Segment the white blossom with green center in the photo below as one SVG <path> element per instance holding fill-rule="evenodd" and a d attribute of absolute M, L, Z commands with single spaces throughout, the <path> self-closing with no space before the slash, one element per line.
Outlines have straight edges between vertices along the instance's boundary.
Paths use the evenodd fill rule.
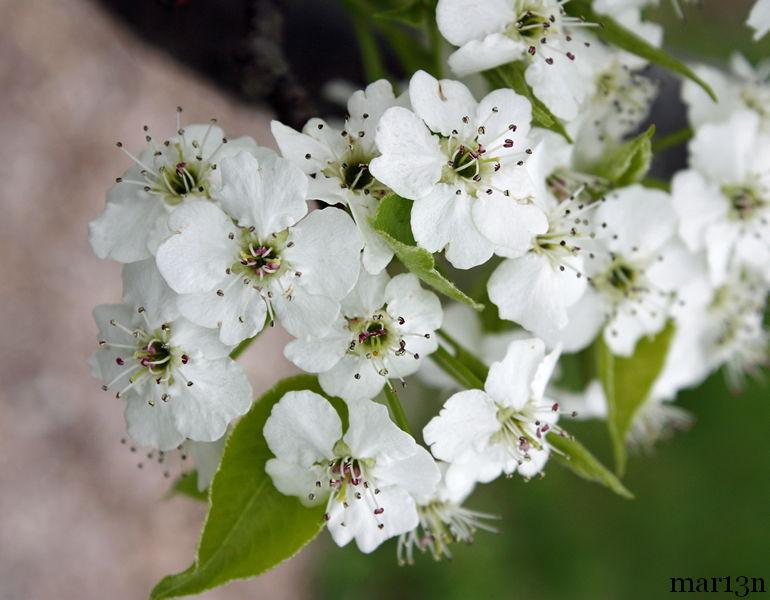
<path fill-rule="evenodd" d="M 232 348 L 218 341 L 216 331 L 198 326 L 179 316 L 173 301 L 174 295 L 158 274 L 153 261 L 148 259 L 124 267 L 125 300 L 131 304 L 100 305 L 93 313 L 99 329 L 99 349 L 92 358 L 93 374 L 104 381 L 103 390 L 113 392 L 126 403 L 125 413 L 129 434 L 137 443 L 164 451 L 174 448 L 187 438 L 207 442 L 221 438 L 230 422 L 247 411 L 252 401 L 251 387 L 242 368 L 227 356 Z"/>
<path fill-rule="evenodd" d="M 435 294 L 421 288 L 418 278 L 411 274 L 401 274 L 391 279 L 384 273 L 373 275 L 362 272 L 356 286 L 342 303 L 340 316 L 328 332 L 322 336 L 293 340 L 285 348 L 285 356 L 305 371 L 319 374 L 319 382 L 325 392 L 351 402 L 374 398 L 392 378 L 402 380 L 417 371 L 423 360 L 438 348 L 434 332 L 441 326 L 442 314 L 440 302 Z"/>
<path fill-rule="evenodd" d="M 243 137 L 231 140 L 225 138 L 224 133 L 213 121 L 208 125 L 194 124 L 182 127 L 177 113 L 177 134 L 165 140 L 156 140 L 150 134 L 149 128 L 145 127 L 146 148 L 137 156 L 127 151 L 122 142 L 117 143 L 135 164 L 116 180 L 116 184 L 107 192 L 107 204 L 103 213 L 89 224 L 89 239 L 96 255 L 126 263 L 142 260 L 154 254 L 158 246 L 168 234 L 167 220 L 170 213 L 190 198 L 212 199 L 212 190 L 220 184 L 219 161 L 242 151 L 260 153 L 252 137 Z"/>
<path fill-rule="evenodd" d="M 761 274 L 770 282 L 770 135 L 762 131 L 759 117 L 755 112 L 740 110 L 724 123 L 707 123 L 698 130 L 690 143 L 690 169 L 678 173 L 673 179 L 672 188 L 673 199 L 679 220 L 679 233 L 692 252 L 706 254 L 712 283 L 718 286 L 727 280 L 731 271 L 747 265 Z"/>
<path fill-rule="evenodd" d="M 169 225 L 174 234 L 158 248 L 157 264 L 167 283 L 180 295 L 177 301 L 182 315 L 201 326 L 218 328 L 222 343 L 235 344 L 258 333 L 267 321 L 277 321 L 291 334 L 299 337 L 324 334 L 339 315 L 339 302 L 355 284 L 359 269 L 361 242 L 353 222 L 345 212 L 334 208 L 307 212 L 307 178 L 297 167 L 273 154 L 266 154 L 258 160 L 247 152 L 221 162 L 223 186 L 215 193 L 222 208 L 208 201 L 191 201 L 171 214 Z"/>
<path fill-rule="evenodd" d="M 267 462 L 266 470 L 278 490 L 285 495 L 296 496 L 306 506 L 325 504 L 325 524 L 336 543 L 342 547 L 354 539 L 362 552 L 371 552 L 387 539 L 412 530 L 419 522 L 414 496 L 433 495 L 441 475 L 431 455 L 391 421 L 385 406 L 368 401 L 355 402 L 348 407 L 349 427 L 343 436 L 341 420 L 330 403 L 320 395 L 309 391 L 288 392 L 273 408 L 264 428 L 265 440 L 275 457 Z"/>
<path fill-rule="evenodd" d="M 503 360 L 492 365 L 483 390 L 466 390 L 453 395 L 447 400 L 438 416 L 433 418 L 423 430 L 423 436 L 436 458 L 450 463 L 445 478 L 446 487 L 453 493 L 465 493 L 475 482 L 488 483 L 503 474 L 510 475 L 517 472 L 527 479 L 541 472 L 552 449 L 547 439 L 548 434 L 565 435 L 558 426 L 559 405 L 545 397 L 545 390 L 560 353 L 559 348 L 546 355 L 544 343 L 537 338 L 512 341 Z"/>
<path fill-rule="evenodd" d="M 477 103 L 467 87 L 458 81 L 436 79 L 421 70 L 412 77 L 409 90 L 412 111 L 397 106 L 384 113 L 377 131 L 377 144 L 381 154 L 370 163 L 371 173 L 401 196 L 414 201 L 411 213 L 411 228 L 418 245 L 432 252 L 446 251 L 446 257 L 455 267 L 466 269 L 484 263 L 495 253 L 504 256 L 519 255 L 528 249 L 533 236 L 547 229 L 546 216 L 532 202 L 532 184 L 523 165 L 532 152 L 529 142 L 531 107 L 528 101 L 511 90 L 495 90 Z"/>
<path fill-rule="evenodd" d="M 342 130 L 335 128 L 322 119 L 313 118 L 298 132 L 277 121 L 272 122 L 271 129 L 283 156 L 290 160 L 309 176 L 309 196 L 332 205 L 342 204 L 348 207 L 359 229 L 364 244 L 363 265 L 370 273 L 380 273 L 391 260 L 393 253 L 368 223 L 375 216 L 379 201 L 391 190 L 373 177 L 368 165 L 379 153 L 375 141 L 376 129 L 382 115 L 388 108 L 406 103 L 406 98 L 396 98 L 390 83 L 385 80 L 379 80 L 354 93 L 347 102 L 348 115 Z"/>

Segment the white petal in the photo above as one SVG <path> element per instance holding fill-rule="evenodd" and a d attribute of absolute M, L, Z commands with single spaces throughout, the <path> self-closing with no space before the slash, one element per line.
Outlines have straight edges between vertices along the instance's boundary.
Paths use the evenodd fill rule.
<path fill-rule="evenodd" d="M 345 321 L 340 319 L 325 337 L 320 338 L 294 339 L 287 344 L 284 349 L 284 356 L 304 371 L 311 373 L 321 373 L 330 369 L 336 365 L 347 352 L 351 337 L 345 326 Z"/>
<path fill-rule="evenodd" d="M 603 297 L 594 291 L 591 287 L 587 287 L 584 296 L 568 309 L 568 325 L 551 339 L 547 340 L 550 344 L 561 343 L 565 352 L 577 352 L 587 347 L 594 340 L 601 330 L 606 320 L 607 309 Z"/>
<path fill-rule="evenodd" d="M 434 293 L 423 289 L 417 277 L 409 272 L 395 276 L 388 284 L 385 291 L 385 302 L 387 306 L 388 313 L 395 318 L 402 317 L 405 321 L 404 325 L 407 331 L 418 333 L 430 334 L 441 326 L 442 312 L 440 301 Z"/>
<path fill-rule="evenodd" d="M 271 124 L 271 131 L 283 157 L 291 161 L 307 174 L 315 173 L 326 167 L 327 163 L 336 160 L 334 155 L 328 146 L 307 134 L 298 132 L 291 128 L 275 120 Z"/>
<path fill-rule="evenodd" d="M 244 285 L 241 280 L 229 285 L 236 277 L 233 275 L 220 282 L 216 289 L 206 293 L 180 295 L 176 301 L 182 315 L 191 321 L 204 327 L 219 328 L 219 335 L 222 343 L 232 346 L 243 340 L 255 335 L 264 327 L 267 311 L 265 301 L 253 287 Z M 217 295 L 217 290 L 222 290 L 223 296 Z"/>
<path fill-rule="evenodd" d="M 346 355 L 331 369 L 319 375 L 319 383 L 324 391 L 330 395 L 339 397 L 349 403 L 373 399 L 380 392 L 387 379 L 378 373 L 376 367 L 369 361 L 362 357 Z M 354 378 L 357 373 L 360 378 Z"/>
<path fill-rule="evenodd" d="M 226 212 L 236 218 L 241 226 L 253 226 L 258 237 L 263 240 L 273 233 L 279 232 L 299 221 L 307 212 L 306 198 L 308 185 L 307 178 L 300 169 L 287 160 L 274 155 L 267 155 L 258 160 L 249 153 L 243 152 L 235 156 L 222 160 L 219 164 L 222 175 L 222 187 L 216 194 Z"/>
<path fill-rule="evenodd" d="M 362 244 L 354 222 L 344 211 L 331 207 L 326 209 L 313 211 L 292 228 L 289 239 L 294 244 L 283 251 L 283 257 L 291 267 L 292 271 L 302 273 L 295 282 L 310 294 L 326 296 L 334 300 L 342 299 L 353 287 L 358 277 Z"/>
<path fill-rule="evenodd" d="M 479 232 L 496 246 L 497 253 L 507 257 L 519 257 L 533 247 L 533 240 L 537 235 L 545 233 L 548 229 L 548 219 L 541 209 L 532 203 L 521 203 L 515 198 L 506 196 L 501 193 L 496 192 L 491 194 L 482 194 L 472 203 L 472 218 Z M 528 178 L 526 172 L 522 170 L 524 176 Z"/>
<path fill-rule="evenodd" d="M 136 186 L 123 182 L 117 184 L 108 194 L 108 200 L 104 211 L 95 219 L 89 223 L 89 240 L 95 254 L 102 259 L 108 258 L 125 263 L 135 262 L 149 257 L 148 236 L 158 220 L 166 215 L 166 209 L 161 201 L 141 191 L 137 192 Z"/>
<path fill-rule="evenodd" d="M 573 270 L 567 267 L 563 272 L 545 256 L 531 252 L 519 258 L 504 261 L 493 273 L 488 282 L 489 299 L 497 306 L 501 317 L 515 322 L 539 336 L 550 339 L 557 335 L 560 330 L 567 326 L 568 320 L 567 309 L 581 298 L 587 285 L 585 277 L 578 278 Z M 569 263 L 579 271 L 581 266 L 573 259 L 563 261 Z"/>
<path fill-rule="evenodd" d="M 416 445 L 414 454 L 402 460 L 390 461 L 378 461 L 374 469 L 374 474 L 378 482 L 382 482 L 382 485 L 394 485 L 407 491 L 414 496 L 429 496 L 434 493 L 441 476 L 438 466 L 431 455 L 423 448 Z"/>
<path fill-rule="evenodd" d="M 198 491 L 202 492 L 208 488 L 219 466 L 224 450 L 227 435 L 223 435 L 220 439 L 213 442 L 198 442 L 189 440 L 184 443 L 183 451 L 188 452 L 192 457 L 196 468 L 197 476 L 197 485 Z"/>
<path fill-rule="evenodd" d="M 445 184 L 437 184 L 429 195 L 414 202 L 411 215 L 412 230 L 418 245 L 432 252 L 438 252 L 446 248 L 447 259 L 457 268 L 465 269 L 485 263 L 492 255 L 494 247 L 478 230 L 472 217 L 472 205 L 474 200 L 464 193 L 457 195 L 455 187 Z"/>
<path fill-rule="evenodd" d="M 497 417 L 497 409 L 492 399 L 482 390 L 466 390 L 455 394 L 448 399 L 439 413 L 423 428 L 423 437 L 426 443 L 430 445 L 433 455 L 440 460 L 451 462 L 470 449 L 484 446 L 490 438 L 500 427 Z"/>
<path fill-rule="evenodd" d="M 238 243 L 228 236 L 239 233 L 228 216 L 209 201 L 193 200 L 174 211 L 169 219 L 169 227 L 175 233 L 158 248 L 156 260 L 159 271 L 172 289 L 179 293 L 197 293 L 208 292 L 224 278 L 226 269 L 235 262 L 238 251 Z"/>
<path fill-rule="evenodd" d="M 362 264 L 366 271 L 373 274 L 379 273 L 385 269 L 392 259 L 394 253 L 381 236 L 372 227 L 369 221 L 375 217 L 378 204 L 376 200 L 370 196 L 357 195 L 349 200 L 348 204 L 359 230 L 364 245 L 362 259 Z"/>
<path fill-rule="evenodd" d="M 317 481 L 323 481 L 325 474 L 323 468 L 317 465 L 305 466 L 279 459 L 269 459 L 265 465 L 265 471 L 271 478 L 276 489 L 284 495 L 298 497 L 304 506 L 312 506 L 322 503 L 328 495 L 328 487 L 319 489 L 316 484 Z M 313 499 L 309 499 L 312 493 Z"/>
<path fill-rule="evenodd" d="M 447 159 L 441 151 L 439 145 L 439 139 L 431 134 L 421 119 L 409 110 L 399 107 L 394 107 L 385 112 L 377 128 L 376 142 L 382 155 L 372 160 L 369 167 L 372 175 L 401 196 L 412 199 L 421 197 L 430 192 L 440 177 Z"/>
<path fill-rule="evenodd" d="M 145 260 L 125 265 L 122 270 L 123 292 L 123 301 L 138 309 L 143 308 L 149 322 L 157 327 L 162 323 L 174 320 L 179 314 L 176 301 L 176 295 L 169 287 L 161 276 L 156 266 L 154 259 L 150 258 Z"/>
<path fill-rule="evenodd" d="M 687 169 L 676 174 L 672 181 L 672 202 L 679 218 L 679 233 L 690 249 L 694 251 L 702 250 L 706 241 L 704 237 L 707 226 L 726 217 L 728 207 L 726 199 L 714 186 L 708 183 L 699 172 Z"/>
<path fill-rule="evenodd" d="M 503 360 L 492 364 L 485 385 L 485 392 L 499 404 L 520 409 L 531 399 L 532 391 L 531 386 L 539 365 L 543 361 L 545 354 L 545 348 L 543 342 L 535 337 L 527 340 L 516 340 L 512 341 Z"/>
<path fill-rule="evenodd" d="M 734 184 L 744 181 L 755 147 L 756 136 L 759 126 L 759 116 L 754 111 L 742 110 L 734 113 L 728 121 L 717 124 L 707 123 L 697 130 L 689 145 L 691 167 L 699 171 L 710 181 L 717 184 Z"/>
<path fill-rule="evenodd" d="M 252 388 L 241 366 L 228 358 L 213 360 L 200 360 L 192 356 L 187 364 L 178 369 L 192 385 L 180 385 L 179 392 L 173 392 L 168 402 L 174 414 L 176 428 L 186 437 L 198 441 L 215 441 L 224 435 L 228 425 L 236 418 L 246 413 L 252 404 L 253 398 Z"/>
<path fill-rule="evenodd" d="M 128 432 L 132 439 L 141 445 L 164 451 L 175 449 L 186 437 L 176 429 L 173 412 L 168 403 L 156 402 L 154 406 L 150 406 L 147 400 L 132 394 L 126 399 L 125 416 Z"/>
<path fill-rule="evenodd" d="M 748 17 L 747 24 L 755 30 L 754 41 L 758 41 L 765 36 L 770 29 L 770 0 L 756 0 Z"/>
<path fill-rule="evenodd" d="M 464 44 L 448 57 L 448 63 L 454 73 L 460 78 L 518 60 L 525 56 L 526 46 L 502 34 L 493 33 L 480 40 L 472 40 Z"/>
<path fill-rule="evenodd" d="M 541 51 L 554 61 L 548 65 L 543 58 L 532 61 L 525 71 L 526 82 L 532 87 L 534 93 L 551 111 L 557 117 L 569 121 L 577 117 L 579 107 L 584 100 L 591 84 L 592 77 L 586 77 L 577 66 L 576 61 L 571 61 L 560 50 L 550 49 L 541 46 Z"/>
<path fill-rule="evenodd" d="M 375 275 L 365 272 L 361 272 L 358 281 L 353 289 L 342 302 L 342 311 L 345 316 L 352 317 L 369 317 L 376 311 L 380 310 L 385 302 L 385 290 L 390 279 L 385 271 Z"/>
<path fill-rule="evenodd" d="M 512 4 L 509 0 L 439 0 L 436 9 L 436 20 L 441 34 L 451 43 L 456 46 L 460 46 L 472 40 L 477 39 L 494 32 L 501 32 L 514 21 L 516 16 Z"/>
<path fill-rule="evenodd" d="M 408 434 L 400 429 L 390 418 L 387 407 L 381 404 L 370 401 L 353 402 L 348 405 L 349 415 L 349 427 L 344 437 L 346 443 L 354 456 L 372 458 L 379 462 L 403 460 L 414 455 L 418 448 L 413 438 Z"/>
<path fill-rule="evenodd" d="M 561 347 L 559 346 L 545 356 L 543 361 L 538 366 L 534 375 L 531 386 L 532 396 L 534 400 L 538 401 L 542 400 L 555 368 L 561 354 Z"/>
<path fill-rule="evenodd" d="M 409 91 L 410 100 L 414 111 L 425 123 L 432 132 L 448 136 L 459 133 L 460 140 L 476 134 L 476 124 L 472 121 L 476 113 L 477 103 L 470 91 L 465 85 L 457 81 L 444 79 L 439 81 L 424 71 L 417 71 L 410 80 Z"/>
<path fill-rule="evenodd" d="M 288 392 L 274 405 L 264 428 L 265 439 L 272 453 L 283 462 L 294 464 L 307 468 L 319 460 L 326 460 L 334 457 L 333 448 L 336 442 L 342 438 L 342 428 L 340 419 L 336 411 L 326 399 L 313 392 L 304 390 Z"/>
<path fill-rule="evenodd" d="M 203 327 L 184 318 L 180 317 L 170 325 L 170 345 L 181 348 L 188 354 L 199 353 L 207 359 L 215 359 L 226 358 L 232 349 L 232 345 L 227 345 L 221 342 L 216 329 Z"/>
<path fill-rule="evenodd" d="M 271 287 L 272 297 L 270 301 L 277 319 L 283 328 L 294 337 L 317 336 L 324 336 L 338 316 L 340 311 L 340 306 L 338 302 L 326 296 L 310 294 L 302 287 L 298 286 L 292 289 L 290 298 L 286 296 L 275 282 Z"/>
<path fill-rule="evenodd" d="M 483 123 L 484 133 L 479 136 L 479 142 L 486 147 L 495 146 L 507 139 L 513 140 L 513 146 L 517 152 L 522 152 L 527 142 L 532 114 L 531 104 L 526 98 L 509 89 L 499 89 L 491 92 L 480 102 L 477 109 L 476 118 L 477 123 Z M 515 130 L 510 128 L 511 124 L 515 126 Z"/>
<path fill-rule="evenodd" d="M 419 521 L 414 499 L 405 491 L 396 487 L 382 488 L 376 498 L 377 506 L 385 510 L 379 517 L 372 514 L 375 506 L 368 501 L 367 497 L 349 502 L 349 506 L 345 509 L 340 502 L 333 502 L 327 527 L 335 542 L 340 546 L 346 545 L 350 540 L 355 538 L 359 550 L 369 554 L 387 539 L 414 529 Z M 382 529 L 379 528 L 379 523 L 383 525 Z"/>

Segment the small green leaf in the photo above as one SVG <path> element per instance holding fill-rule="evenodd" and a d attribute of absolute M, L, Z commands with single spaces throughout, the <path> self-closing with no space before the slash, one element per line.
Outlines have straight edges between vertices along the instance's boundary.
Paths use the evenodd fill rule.
<path fill-rule="evenodd" d="M 185 496 L 191 499 L 204 502 L 208 501 L 208 495 L 207 490 L 199 491 L 198 486 L 198 475 L 197 471 L 193 471 L 184 473 L 175 480 L 165 497 L 168 498 L 178 495 Z"/>
<path fill-rule="evenodd" d="M 592 9 L 591 0 L 572 0 L 564 5 L 566 10 L 570 15 L 585 18 L 586 21 L 600 25 L 594 31 L 602 40 L 643 58 L 651 62 L 688 78 L 700 86 L 716 102 L 717 98 L 711 87 L 699 77 L 686 65 L 663 50 L 654 46 L 633 32 L 627 29 L 611 18 L 597 13 Z"/>
<path fill-rule="evenodd" d="M 220 467 L 212 481 L 209 511 L 200 540 L 195 562 L 184 572 L 165 577 L 152 591 L 150 598 L 156 600 L 196 594 L 236 579 L 250 578 L 269 570 L 298 552 L 318 534 L 322 527 L 323 506 L 308 508 L 303 506 L 297 498 L 285 496 L 278 492 L 265 472 L 265 463 L 272 455 L 264 439 L 262 430 L 274 404 L 288 391 L 308 389 L 321 394 L 316 378 L 307 374 L 284 379 L 263 395 L 237 424 L 228 438 Z"/>
<path fill-rule="evenodd" d="M 377 214 L 372 223 L 373 228 L 378 231 L 403 265 L 430 287 L 452 299 L 468 304 L 477 310 L 483 310 L 483 306 L 458 289 L 454 284 L 443 276 L 436 268 L 434 257 L 431 253 L 417 246 L 411 231 L 410 220 L 412 202 L 393 193 L 381 200 Z"/>
<path fill-rule="evenodd" d="M 627 186 L 642 180 L 649 170 L 652 158 L 651 140 L 655 132 L 655 126 L 651 125 L 645 132 L 615 148 L 600 160 L 598 164 L 592 169 L 592 173 L 609 181 L 612 187 L 619 188 Z"/>
<path fill-rule="evenodd" d="M 493 88 L 508 88 L 527 98 L 532 106 L 532 124 L 544 128 L 549 129 L 563 136 L 569 143 L 573 142 L 560 120 L 549 110 L 545 104 L 536 97 L 532 89 L 527 83 L 525 77 L 526 64 L 519 60 L 484 72 L 485 77 Z"/>
<path fill-rule="evenodd" d="M 560 452 L 552 452 L 551 456 L 561 464 L 571 470 L 580 477 L 589 481 L 595 482 L 608 488 L 617 494 L 628 499 L 634 499 L 633 495 L 610 470 L 606 467 L 581 444 L 573 439 L 561 436 L 555 433 L 549 433 L 547 437 L 548 443 Z"/>
<path fill-rule="evenodd" d="M 616 471 L 621 476 L 625 471 L 627 457 L 625 440 L 637 411 L 647 399 L 655 381 L 664 366 L 665 360 L 676 327 L 670 322 L 667 327 L 653 338 L 643 338 L 637 344 L 634 354 L 630 357 L 621 357 L 613 355 L 601 337 L 597 342 L 598 373 L 608 404 L 608 425 L 615 455 Z"/>

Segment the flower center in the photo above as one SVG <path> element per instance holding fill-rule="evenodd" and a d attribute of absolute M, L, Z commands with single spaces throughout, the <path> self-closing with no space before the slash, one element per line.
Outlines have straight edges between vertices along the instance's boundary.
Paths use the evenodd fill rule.
<path fill-rule="evenodd" d="M 393 347 L 396 337 L 391 331 L 392 323 L 388 314 L 383 310 L 373 315 L 371 319 L 353 318 L 347 318 L 348 328 L 356 337 L 350 343 L 349 351 L 368 358 L 380 358 Z"/>
<path fill-rule="evenodd" d="M 729 199 L 731 208 L 731 214 L 735 219 L 744 220 L 749 220 L 759 211 L 765 207 L 767 203 L 756 190 L 747 186 L 733 185 L 734 186 L 727 185 L 722 188 L 723 193 Z"/>
<path fill-rule="evenodd" d="M 253 276 L 262 281 L 282 272 L 287 267 L 281 256 L 281 251 L 288 233 L 284 232 L 271 237 L 268 242 L 260 240 L 248 230 L 244 230 L 237 259 L 230 268 L 231 272 L 237 275 Z"/>
<path fill-rule="evenodd" d="M 589 200 L 596 200 L 604 196 L 609 189 L 609 184 L 605 179 L 598 176 L 590 175 L 560 167 L 554 170 L 546 179 L 546 184 L 551 194 L 561 202 L 563 202 L 573 197 L 579 196 L 583 199 L 583 193 L 587 196 Z"/>
<path fill-rule="evenodd" d="M 356 163 L 352 164 L 343 164 L 344 177 L 344 181 L 347 187 L 354 191 L 362 190 L 371 184 L 374 179 L 370 172 L 368 163 Z"/>
<path fill-rule="evenodd" d="M 549 29 L 555 21 L 555 16 L 546 16 L 532 10 L 527 10 L 510 26 L 507 33 L 511 37 L 515 39 L 536 40 L 549 33 Z"/>

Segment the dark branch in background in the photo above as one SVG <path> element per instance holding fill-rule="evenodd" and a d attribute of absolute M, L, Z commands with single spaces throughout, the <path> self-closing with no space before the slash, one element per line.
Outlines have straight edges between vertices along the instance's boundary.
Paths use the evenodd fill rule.
<path fill-rule="evenodd" d="M 348 80 L 358 87 L 364 83 L 358 46 L 349 19 L 337 0 L 96 0 L 144 41 L 165 51 L 187 67 L 199 72 L 224 90 L 247 102 L 270 107 L 278 118 L 293 127 L 301 127 L 309 117 L 319 115 L 344 115 L 344 108 L 324 101 L 321 92 L 323 85 L 334 79 Z M 189 103 L 191 99 L 179 98 L 179 104 Z"/>

